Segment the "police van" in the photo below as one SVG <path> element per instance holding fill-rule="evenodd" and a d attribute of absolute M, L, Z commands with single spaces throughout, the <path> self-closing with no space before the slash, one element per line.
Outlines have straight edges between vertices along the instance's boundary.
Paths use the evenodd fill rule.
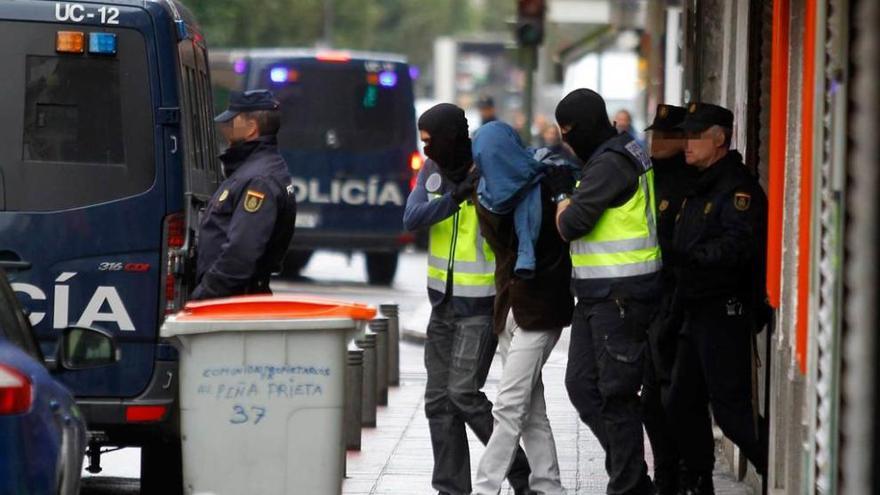
<path fill-rule="evenodd" d="M 205 40 L 188 11 L 174 0 L 120 0 L 88 3 L 39 0 L 0 1 L 0 57 L 4 64 L 0 87 L 0 258 L 46 352 L 52 349 L 64 327 L 94 327 L 113 333 L 118 340 L 122 360 L 104 368 L 65 373 L 61 378 L 74 393 L 90 427 L 90 470 L 98 471 L 101 450 L 109 446 L 142 446 L 142 488 L 145 494 L 181 492 L 180 445 L 176 414 L 177 356 L 175 349 L 158 338 L 164 316 L 182 307 L 193 271 L 193 232 L 199 210 L 209 200 L 221 177 L 217 161 Z"/>
<path fill-rule="evenodd" d="M 417 147 L 412 69 L 401 56 L 387 54 L 340 51 L 286 49 L 261 49 L 222 52 L 212 51 L 211 62 L 217 108 L 224 108 L 227 94 L 233 90 L 265 88 L 272 90 L 282 103 L 282 126 L 279 136 L 281 150 L 291 169 L 298 204 L 297 231 L 284 266 L 286 275 L 295 276 L 316 249 L 330 249 L 365 252 L 368 279 L 371 283 L 387 285 L 393 281 L 399 252 L 414 238 L 401 227 L 406 197 L 423 162 Z"/>

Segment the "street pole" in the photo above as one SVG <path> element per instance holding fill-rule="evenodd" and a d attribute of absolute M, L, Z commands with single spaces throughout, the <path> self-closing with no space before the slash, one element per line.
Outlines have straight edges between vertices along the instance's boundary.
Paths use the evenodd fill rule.
<path fill-rule="evenodd" d="M 323 23 L 323 37 L 324 43 L 327 48 L 333 48 L 333 35 L 334 13 L 334 9 L 333 0 L 324 0 L 323 4 L 324 8 Z"/>
<path fill-rule="evenodd" d="M 520 133 L 524 143 L 528 146 L 532 146 L 532 135 L 531 128 L 534 121 L 534 84 L 535 74 L 537 67 L 537 46 L 523 46 L 521 55 L 523 58 L 523 65 L 525 72 L 525 85 L 522 105 L 525 117 L 525 124 Z"/>

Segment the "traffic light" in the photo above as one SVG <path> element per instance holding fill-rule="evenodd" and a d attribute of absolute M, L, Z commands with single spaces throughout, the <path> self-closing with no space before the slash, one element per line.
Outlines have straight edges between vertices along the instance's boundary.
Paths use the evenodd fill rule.
<path fill-rule="evenodd" d="M 546 9 L 546 0 L 517 0 L 518 7 L 517 12 L 516 35 L 518 43 L 523 46 L 537 46 L 542 43 L 544 36 L 544 20 Z"/>

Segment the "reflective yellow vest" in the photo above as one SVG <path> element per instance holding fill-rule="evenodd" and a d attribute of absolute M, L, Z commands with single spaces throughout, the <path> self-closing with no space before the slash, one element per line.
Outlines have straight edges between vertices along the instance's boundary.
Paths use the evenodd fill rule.
<path fill-rule="evenodd" d="M 657 236 L 653 184 L 653 170 L 649 170 L 639 177 L 639 187 L 634 195 L 623 205 L 607 209 L 590 232 L 578 240 L 571 242 L 570 249 L 573 268 L 573 278 L 578 280 L 611 279 L 646 275 L 658 272 L 661 268 L 661 253 Z"/>
<path fill-rule="evenodd" d="M 457 297 L 472 298 L 493 297 L 495 293 L 494 273 L 495 269 L 495 256 L 488 244 L 480 233 L 475 205 L 468 201 L 461 204 L 459 210 L 455 214 L 432 226 L 429 235 L 428 285 L 430 289 L 445 293 L 447 284 L 447 275 L 452 272 L 452 296 Z M 437 194 L 428 194 L 431 200 L 438 198 Z"/>

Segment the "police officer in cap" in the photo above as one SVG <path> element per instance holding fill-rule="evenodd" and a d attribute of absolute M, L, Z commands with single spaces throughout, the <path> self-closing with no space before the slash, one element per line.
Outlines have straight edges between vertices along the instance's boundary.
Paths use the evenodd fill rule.
<path fill-rule="evenodd" d="M 267 89 L 232 93 L 228 110 L 214 119 L 230 146 L 220 156 L 226 178 L 207 205 L 200 226 L 196 286 L 192 299 L 206 299 L 248 294 L 269 293 L 270 274 L 278 270 L 294 233 L 296 204 L 288 166 L 279 152 L 276 137 L 280 127 L 280 104 Z"/>
<path fill-rule="evenodd" d="M 649 351 L 647 355 L 649 359 L 642 391 L 645 429 L 651 443 L 654 460 L 654 481 L 660 495 L 674 495 L 678 492 L 679 468 L 679 457 L 673 430 L 663 408 L 662 397 L 668 390 L 680 322 L 680 311 L 670 303 L 674 300 L 675 289 L 674 266 L 665 259 L 662 271 L 662 309 L 655 318 L 648 332 Z M 678 106 L 659 104 L 653 122 L 646 130 L 650 135 L 650 148 L 655 180 L 658 240 L 663 251 L 671 245 L 675 219 L 685 193 L 690 190 L 697 171 L 686 164 L 684 154 L 685 144 L 684 133 L 676 128 L 684 121 L 686 109 Z"/>
<path fill-rule="evenodd" d="M 726 436 L 738 446 L 760 474 L 766 473 L 767 459 L 766 433 L 753 407 L 752 359 L 758 301 L 762 301 L 767 207 L 766 196 L 755 178 L 744 165 L 741 154 L 730 148 L 734 115 L 729 110 L 712 104 L 691 103 L 680 129 L 686 133 L 685 161 L 698 171 L 695 183 L 682 202 L 671 245 L 664 253 L 664 259 L 674 265 L 682 315 L 669 399 L 669 413 L 674 423 L 685 473 L 681 494 L 713 494 L 714 442 L 712 432 L 712 416 Z"/>

